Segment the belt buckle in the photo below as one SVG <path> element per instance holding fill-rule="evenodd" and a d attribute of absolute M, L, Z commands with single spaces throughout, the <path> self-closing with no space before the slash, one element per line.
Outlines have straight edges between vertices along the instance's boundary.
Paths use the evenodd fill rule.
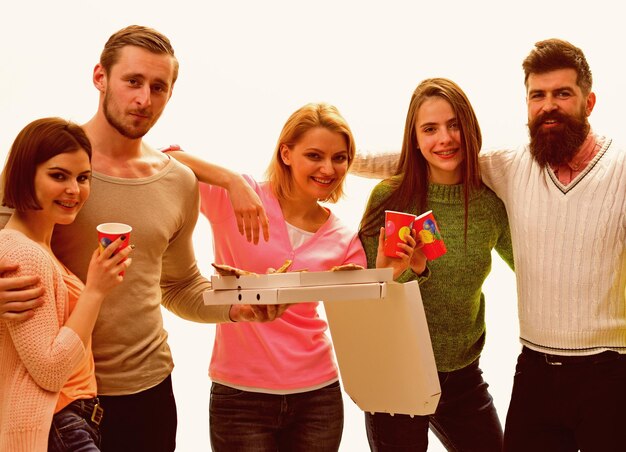
<path fill-rule="evenodd" d="M 96 403 L 93 410 L 90 418 L 92 422 L 98 426 L 99 426 L 103 417 L 103 413 L 104 411 L 102 407 L 97 403 Z"/>
<path fill-rule="evenodd" d="M 544 358 L 547 364 L 553 366 L 560 366 L 564 364 L 560 361 L 554 360 L 557 359 L 554 355 L 544 354 Z"/>

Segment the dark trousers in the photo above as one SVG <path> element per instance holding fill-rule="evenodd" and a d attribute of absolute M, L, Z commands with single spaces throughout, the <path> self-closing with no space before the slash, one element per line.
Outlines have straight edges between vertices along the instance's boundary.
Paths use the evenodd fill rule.
<path fill-rule="evenodd" d="M 626 356 L 611 351 L 584 357 L 565 357 L 538 353 L 525 347 L 518 359 L 511 400 L 505 427 L 505 452 L 574 452 L 579 450 L 583 452 L 614 452 L 626 450 Z"/>
<path fill-rule="evenodd" d="M 175 450 L 176 442 L 177 415 L 175 402 L 170 375 L 164 381 L 152 388 L 135 394 L 120 396 L 99 396 L 100 402 L 104 408 L 105 415 L 100 426 L 102 441 L 101 451 L 110 452 L 170 452 Z"/>
<path fill-rule="evenodd" d="M 428 432 L 429 426 L 448 451 L 502 452 L 502 429 L 493 400 L 488 391 L 488 384 L 482 379 L 482 373 L 477 360 L 465 368 L 451 372 L 440 372 L 441 397 L 435 413 L 429 416 L 413 416 L 397 414 L 393 416 L 386 413 L 365 414 L 368 439 L 371 450 L 375 452 L 409 452 L 426 451 L 428 447 Z"/>
<path fill-rule="evenodd" d="M 210 433 L 212 450 L 220 452 L 336 452 L 339 448 L 343 427 L 343 405 L 340 384 L 336 382 L 316 390 L 300 393 L 281 395 L 243 391 L 213 382 L 211 390 L 210 413 Z"/>

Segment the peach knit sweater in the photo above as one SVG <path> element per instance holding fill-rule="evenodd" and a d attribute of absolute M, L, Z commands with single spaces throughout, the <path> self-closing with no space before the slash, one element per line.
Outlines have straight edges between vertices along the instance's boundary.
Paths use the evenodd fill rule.
<path fill-rule="evenodd" d="M 19 270 L 12 272 L 14 276 L 39 275 L 45 290 L 42 306 L 36 309 L 33 318 L 22 322 L 0 321 L 0 451 L 27 452 L 46 451 L 49 431 L 58 394 L 72 372 L 85 356 L 86 351 L 79 337 L 73 330 L 62 326 L 68 314 L 67 290 L 60 270 L 45 250 L 19 232 L 7 229 L 0 231 L 0 257 L 19 264 Z"/>

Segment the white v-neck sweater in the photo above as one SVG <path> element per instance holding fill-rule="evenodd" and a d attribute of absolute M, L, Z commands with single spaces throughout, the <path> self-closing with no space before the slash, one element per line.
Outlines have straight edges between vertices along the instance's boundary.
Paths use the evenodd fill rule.
<path fill-rule="evenodd" d="M 549 168 L 541 169 L 532 158 L 527 146 L 519 149 L 481 153 L 480 162 L 484 181 L 506 204 L 511 229 L 516 272 L 521 342 L 528 347 L 542 352 L 566 355 L 586 355 L 611 349 L 626 354 L 626 153 L 609 139 L 600 138 L 604 145 L 582 173 L 566 186 L 562 185 Z"/>

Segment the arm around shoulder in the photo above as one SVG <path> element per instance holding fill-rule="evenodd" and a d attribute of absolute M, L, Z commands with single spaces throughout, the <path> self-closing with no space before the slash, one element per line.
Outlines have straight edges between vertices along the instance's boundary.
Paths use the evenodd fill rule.
<path fill-rule="evenodd" d="M 514 161 L 519 150 L 509 149 L 504 149 L 500 150 L 494 150 L 484 151 L 479 154 L 479 161 L 482 179 L 485 184 L 498 195 L 502 197 L 510 178 L 510 172 Z"/>
<path fill-rule="evenodd" d="M 258 243 L 260 232 L 266 241 L 269 240 L 269 222 L 263 205 L 259 197 L 241 174 L 209 162 L 179 150 L 173 150 L 166 153 L 189 167 L 201 182 L 227 189 L 236 218 L 239 231 L 249 242 Z"/>
<path fill-rule="evenodd" d="M 393 152 L 358 152 L 355 157 L 349 169 L 350 173 L 361 177 L 370 178 L 375 178 L 384 179 L 392 176 L 395 174 L 400 155 L 398 151 Z"/>

